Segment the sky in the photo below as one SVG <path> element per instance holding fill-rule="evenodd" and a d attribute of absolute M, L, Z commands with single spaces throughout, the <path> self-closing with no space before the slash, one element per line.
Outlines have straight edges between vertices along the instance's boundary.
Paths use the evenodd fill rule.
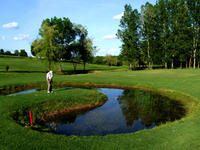
<path fill-rule="evenodd" d="M 64 17 L 69 18 L 72 23 L 81 24 L 87 28 L 88 32 L 88 37 L 93 40 L 93 45 L 97 46 L 98 52 L 95 54 L 99 56 L 112 55 L 119 55 L 120 51 L 121 41 L 116 36 L 117 30 L 119 29 L 120 19 L 123 14 L 125 4 L 130 4 L 133 9 L 137 9 L 140 11 L 141 6 L 148 2 L 152 4 L 156 4 L 156 0 L 0 0 L 0 49 L 8 50 L 12 52 L 16 50 L 25 49 L 28 53 L 29 57 L 31 55 L 30 48 L 31 44 L 38 36 L 39 29 L 43 20 L 47 18 L 51 18 L 55 16 L 58 18 Z"/>

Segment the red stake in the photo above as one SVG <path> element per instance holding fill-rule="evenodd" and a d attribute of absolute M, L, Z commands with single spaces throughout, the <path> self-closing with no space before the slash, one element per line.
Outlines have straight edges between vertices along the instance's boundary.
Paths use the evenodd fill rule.
<path fill-rule="evenodd" d="M 31 128 L 33 126 L 32 117 L 31 111 L 29 111 L 30 118 Z"/>

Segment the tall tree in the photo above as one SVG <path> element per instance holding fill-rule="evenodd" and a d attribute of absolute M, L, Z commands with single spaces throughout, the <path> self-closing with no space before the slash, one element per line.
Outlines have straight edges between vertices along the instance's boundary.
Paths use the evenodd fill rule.
<path fill-rule="evenodd" d="M 19 53 L 19 55 L 23 57 L 27 57 L 28 56 L 27 52 L 23 49 L 21 49 Z"/>
<path fill-rule="evenodd" d="M 74 72 L 75 70 L 76 72 L 77 64 L 79 64 L 81 60 L 81 52 L 80 54 L 81 44 L 79 42 L 75 41 L 71 44 L 70 43 L 69 49 L 71 53 L 71 60 L 74 68 Z"/>
<path fill-rule="evenodd" d="M 47 60 L 48 64 L 48 69 L 51 70 L 53 66 L 52 66 L 54 62 L 55 62 L 59 59 L 57 59 L 58 53 L 61 47 L 58 45 L 57 44 L 57 40 L 56 38 L 59 33 L 58 30 L 55 29 L 55 26 L 49 26 L 48 24 L 44 23 L 43 22 L 41 29 L 39 30 L 42 30 L 42 35 L 41 33 L 42 38 L 32 43 L 32 45 L 34 48 L 34 50 L 38 52 L 36 55 Z"/>
<path fill-rule="evenodd" d="M 142 15 L 141 19 L 142 21 L 142 29 L 141 29 L 143 37 L 143 42 L 144 42 L 148 45 L 146 46 L 147 50 L 145 51 L 147 54 L 147 59 L 149 68 L 153 66 L 154 56 L 159 52 L 155 53 L 155 50 L 158 50 L 157 44 L 158 40 L 156 34 L 157 33 L 158 33 L 157 29 L 158 29 L 157 25 L 158 25 L 156 13 L 155 9 L 153 5 L 147 2 L 143 7 L 142 5 L 142 11 L 141 9 Z"/>
<path fill-rule="evenodd" d="M 85 41 L 88 34 L 88 32 L 86 28 L 80 24 L 73 24 L 74 29 L 76 34 L 76 42 L 77 42 L 79 46 L 75 46 L 78 47 L 79 47 L 79 55 L 81 56 L 76 55 L 76 57 L 78 57 L 83 60 L 84 68 L 85 71 L 85 66 L 87 58 L 87 50 L 85 45 Z M 76 49 L 76 53 L 77 55 L 77 51 Z"/>
<path fill-rule="evenodd" d="M 12 53 L 8 50 L 4 52 L 4 55 L 12 55 Z"/>
<path fill-rule="evenodd" d="M 57 54 L 57 61 L 59 62 L 60 70 L 62 70 L 61 61 L 63 59 L 70 59 L 71 55 L 71 53 L 69 49 L 69 45 L 75 40 L 76 33 L 74 29 L 73 30 L 73 25 L 69 19 L 64 17 L 65 18 L 59 18 L 55 17 L 50 19 L 45 19 L 42 23 L 42 25 L 45 24 L 50 27 L 53 27 L 59 34 L 54 35 L 56 36 L 54 40 L 55 40 L 56 44 L 59 48 L 56 50 L 59 51 L 55 54 Z M 43 31 L 44 30 L 40 29 L 40 35 L 43 36 Z"/>
<path fill-rule="evenodd" d="M 196 59 L 198 51 L 198 45 L 200 41 L 199 42 L 200 34 L 200 28 L 199 30 L 200 22 L 200 11 L 199 13 L 200 7 L 200 0 L 186 0 L 187 6 L 188 7 L 189 15 L 191 18 L 191 25 L 193 26 L 191 26 L 193 33 L 192 31 L 193 35 L 193 68 L 196 68 Z"/>
<path fill-rule="evenodd" d="M 120 22 L 120 28 L 122 28 L 118 30 L 118 35 L 117 33 L 118 38 L 120 38 L 122 42 L 121 53 L 121 55 L 124 59 L 128 61 L 130 67 L 128 68 L 133 69 L 139 62 L 139 24 L 139 14 L 137 10 L 132 10 L 132 9 L 131 5 L 125 5 L 124 9 L 124 14 L 121 19 Z"/>
<path fill-rule="evenodd" d="M 189 15 L 187 4 L 186 5 L 185 0 L 179 0 L 178 12 L 178 16 L 177 20 L 178 24 L 178 34 L 177 43 L 178 55 L 178 59 L 180 63 L 180 66 L 182 69 L 184 61 L 186 65 L 184 66 L 188 66 L 187 59 L 191 56 L 192 52 L 192 48 L 191 50 L 192 44 L 192 38 L 191 40 L 192 34 L 191 23 L 191 19 Z"/>
<path fill-rule="evenodd" d="M 20 54 L 19 50 L 15 50 L 14 53 L 15 56 L 19 56 Z"/>
<path fill-rule="evenodd" d="M 85 27 L 80 24 L 73 24 L 75 32 L 76 32 L 76 40 L 79 44 L 79 48 L 80 48 L 79 50 L 80 58 L 83 62 L 84 68 L 85 71 L 86 62 L 90 60 L 91 60 L 92 56 L 93 48 L 93 44 L 91 39 L 87 37 L 88 33 L 87 29 L 85 28 L 87 27 Z"/>
<path fill-rule="evenodd" d="M 132 14 L 133 11 L 130 5 L 125 5 L 125 11 L 120 23 L 120 30 L 118 30 L 118 36 L 122 41 L 122 51 L 120 56 L 126 56 L 126 60 L 130 61 L 133 58 L 130 54 L 128 57 L 129 52 L 133 51 L 133 45 L 138 45 L 139 51 L 134 51 L 137 56 L 135 60 L 146 63 L 151 67 L 153 63 L 163 65 L 167 68 L 170 63 L 172 68 L 179 66 L 182 68 L 183 66 L 187 67 L 193 65 L 193 69 L 200 65 L 200 50 L 199 52 L 200 44 L 200 31 L 199 27 L 200 23 L 200 0 L 158 0 L 155 6 L 147 2 L 147 3 L 141 7 L 141 11 L 140 20 L 138 23 L 139 27 L 135 31 L 135 26 L 133 25 L 136 21 Z M 139 31 L 141 37 L 138 38 L 138 42 L 134 42 L 133 34 L 129 33 L 136 33 Z"/>
<path fill-rule="evenodd" d="M 93 44 L 92 39 L 88 38 L 85 38 L 84 41 L 83 50 L 82 48 L 81 55 L 81 59 L 83 60 L 83 64 L 84 68 L 83 67 L 84 71 L 86 67 L 86 63 L 89 61 L 91 61 L 94 55 L 94 52 L 96 49 L 95 45 L 94 47 Z"/>
<path fill-rule="evenodd" d="M 169 24 L 169 8 L 168 6 L 169 0 L 159 0 L 157 4 L 156 5 L 157 12 L 157 16 L 159 20 L 160 28 L 160 41 L 161 45 L 160 50 L 161 51 L 160 54 L 162 55 L 160 55 L 162 59 L 162 63 L 164 63 L 165 68 L 169 67 L 167 65 L 170 60 L 169 55 L 169 37 L 170 33 Z"/>
<path fill-rule="evenodd" d="M 2 49 L 0 49 L 0 55 L 4 55 L 4 50 Z"/>

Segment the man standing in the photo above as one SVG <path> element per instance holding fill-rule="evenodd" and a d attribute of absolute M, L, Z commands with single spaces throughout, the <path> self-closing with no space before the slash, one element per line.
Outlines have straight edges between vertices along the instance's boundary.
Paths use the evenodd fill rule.
<path fill-rule="evenodd" d="M 53 80 L 52 82 L 53 75 L 53 71 L 49 71 L 46 76 L 47 83 L 48 85 L 48 90 L 47 88 L 48 92 L 47 90 L 48 93 L 54 92 L 52 90 L 52 86 Z"/>

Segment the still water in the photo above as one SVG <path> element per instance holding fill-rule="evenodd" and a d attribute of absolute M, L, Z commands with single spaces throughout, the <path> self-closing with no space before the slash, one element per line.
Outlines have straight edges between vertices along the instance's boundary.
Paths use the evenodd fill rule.
<path fill-rule="evenodd" d="M 79 112 L 62 116 L 55 118 L 46 124 L 47 127 L 51 129 L 51 131 L 59 134 L 70 135 L 83 135 L 87 136 L 92 135 L 99 135 L 103 136 L 108 134 L 112 134 L 129 133 L 134 132 L 145 129 L 150 129 L 154 127 L 167 122 L 168 121 L 173 121 L 179 119 L 185 115 L 185 111 L 182 104 L 178 102 L 163 96 L 147 92 L 140 91 L 136 90 L 112 89 L 108 88 L 99 88 L 97 90 L 107 95 L 108 101 L 102 106 L 89 111 Z"/>

